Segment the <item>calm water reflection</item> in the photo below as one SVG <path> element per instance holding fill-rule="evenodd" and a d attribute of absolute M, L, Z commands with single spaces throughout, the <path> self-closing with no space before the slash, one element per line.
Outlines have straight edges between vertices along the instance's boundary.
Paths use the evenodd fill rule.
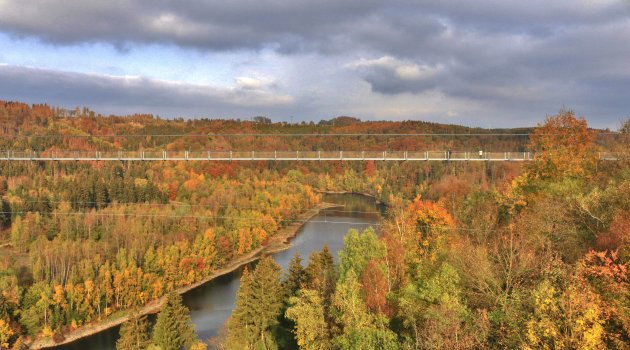
<path fill-rule="evenodd" d="M 321 249 L 323 245 L 327 243 L 336 258 L 337 253 L 342 247 L 342 237 L 351 227 L 361 230 L 377 222 L 379 218 L 378 212 L 382 210 L 372 199 L 357 195 L 324 195 L 324 201 L 345 205 L 343 208 L 324 210 L 304 225 L 298 234 L 292 241 L 292 246 L 287 250 L 273 254 L 274 259 L 286 270 L 289 262 L 296 251 L 300 253 L 305 264 L 311 252 Z M 182 295 L 184 302 L 190 309 L 192 319 L 196 326 L 197 332 L 200 339 L 206 340 L 216 335 L 221 329 L 234 308 L 236 295 L 239 285 L 242 268 L 222 276 Z M 119 326 L 75 342 L 54 348 L 56 350 L 115 350 L 115 343 L 118 338 Z"/>

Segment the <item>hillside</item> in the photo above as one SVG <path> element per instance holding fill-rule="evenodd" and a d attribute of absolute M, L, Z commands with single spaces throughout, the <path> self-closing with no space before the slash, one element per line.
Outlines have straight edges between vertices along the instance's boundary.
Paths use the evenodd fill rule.
<path fill-rule="evenodd" d="M 285 276 L 268 260 L 242 284 L 269 283 L 278 299 L 270 300 L 245 287 L 238 297 L 266 299 L 250 311 L 251 304 L 239 302 L 225 338 L 217 340 L 231 348 L 278 346 L 329 349 L 380 348 L 384 349 L 575 348 L 626 348 L 630 341 L 630 292 L 628 271 L 630 235 L 630 165 L 627 160 L 598 161 L 599 150 L 628 151 L 628 122 L 615 137 L 602 141 L 597 133 L 567 110 L 530 129 L 489 130 L 420 122 L 363 122 L 346 117 L 315 124 L 294 124 L 222 120 L 164 120 L 146 115 L 102 117 L 86 109 L 72 113 L 46 106 L 4 102 L 0 104 L 0 148 L 41 150 L 220 149 L 318 150 L 341 149 L 455 149 L 536 150 L 539 156 L 530 163 L 368 162 L 27 162 L 0 161 L 0 347 L 21 346 L 43 338 L 59 341 L 83 326 L 96 325 L 158 300 L 173 290 L 193 285 L 267 245 L 303 215 L 322 205 L 320 191 L 367 193 L 389 206 L 379 237 L 370 231 L 348 233 L 337 266 L 324 250 L 311 256 L 304 270 L 297 268 Z M 458 134 L 454 136 L 382 136 L 382 134 Z M 310 134 L 351 134 L 356 135 L 315 137 Z M 309 134 L 279 137 L 273 134 Z"/>

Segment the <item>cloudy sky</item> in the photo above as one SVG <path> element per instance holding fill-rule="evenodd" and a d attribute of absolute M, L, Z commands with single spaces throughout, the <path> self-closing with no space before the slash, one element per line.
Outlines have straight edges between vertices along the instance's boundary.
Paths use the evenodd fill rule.
<path fill-rule="evenodd" d="M 168 117 L 241 117 L 266 115 L 275 120 L 318 120 L 346 114 L 364 119 L 418 119 L 486 127 L 529 126 L 567 106 L 596 126 L 616 129 L 630 114 L 630 0 L 540 0 L 518 1 L 496 0 L 457 1 L 445 0 L 177 0 L 0 0 L 0 99 L 47 103 L 63 107 L 88 106 L 99 112 L 120 114 L 146 112 Z"/>

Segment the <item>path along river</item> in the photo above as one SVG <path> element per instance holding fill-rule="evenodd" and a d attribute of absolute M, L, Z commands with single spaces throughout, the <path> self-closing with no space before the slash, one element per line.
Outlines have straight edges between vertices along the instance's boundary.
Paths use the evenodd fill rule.
<path fill-rule="evenodd" d="M 311 252 L 321 250 L 324 244 L 328 244 L 335 257 L 343 244 L 343 237 L 351 227 L 362 230 L 376 223 L 379 219 L 382 208 L 376 204 L 373 199 L 361 195 L 341 194 L 329 194 L 323 196 L 323 201 L 343 205 L 342 207 L 323 210 L 306 223 L 292 240 L 290 248 L 273 254 L 273 258 L 286 270 L 288 264 L 295 252 L 299 252 L 306 264 Z M 218 333 L 233 310 L 243 267 L 232 272 L 221 276 L 184 294 L 183 299 L 185 304 L 191 311 L 191 316 L 200 339 L 207 340 Z M 115 344 L 119 335 L 119 326 L 117 326 L 65 345 L 48 349 L 57 350 L 115 350 Z"/>

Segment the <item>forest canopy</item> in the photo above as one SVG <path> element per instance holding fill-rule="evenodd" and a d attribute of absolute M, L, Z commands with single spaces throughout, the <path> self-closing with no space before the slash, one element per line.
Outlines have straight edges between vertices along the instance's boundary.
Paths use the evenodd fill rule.
<path fill-rule="evenodd" d="M 327 246 L 304 260 L 297 256 L 285 272 L 268 256 L 243 275 L 236 306 L 220 344 L 228 348 L 373 349 L 448 349 L 513 348 L 626 349 L 630 343 L 630 293 L 628 265 L 630 256 L 630 162 L 621 155 L 616 161 L 601 160 L 597 154 L 609 151 L 627 155 L 630 138 L 627 121 L 616 134 L 604 138 L 569 110 L 561 111 L 534 128 L 489 130 L 422 122 L 366 122 L 343 116 L 318 125 L 222 120 L 163 120 L 149 115 L 101 116 L 85 108 L 71 115 L 46 105 L 0 102 L 0 148 L 29 150 L 248 149 L 253 145 L 271 150 L 372 149 L 443 149 L 537 151 L 535 160 L 528 162 L 169 162 L 0 162 L 0 348 L 21 348 L 39 338 L 60 341 L 75 330 L 129 313 L 134 317 L 122 328 L 120 344 L 198 349 L 205 347 L 192 336 L 188 315 L 174 291 L 209 278 L 217 270 L 265 246 L 305 212 L 322 205 L 321 191 L 365 193 L 388 205 L 380 230 L 348 231 L 336 264 Z M 166 300 L 154 329 L 134 311 L 156 300 Z M 274 137 L 274 133 L 317 134 L 351 133 L 367 135 L 348 137 Z M 457 134 L 450 137 L 374 136 L 399 133 Z M 180 339 L 168 331 L 172 321 L 181 326 Z M 231 137 L 232 133 L 260 135 Z"/>

